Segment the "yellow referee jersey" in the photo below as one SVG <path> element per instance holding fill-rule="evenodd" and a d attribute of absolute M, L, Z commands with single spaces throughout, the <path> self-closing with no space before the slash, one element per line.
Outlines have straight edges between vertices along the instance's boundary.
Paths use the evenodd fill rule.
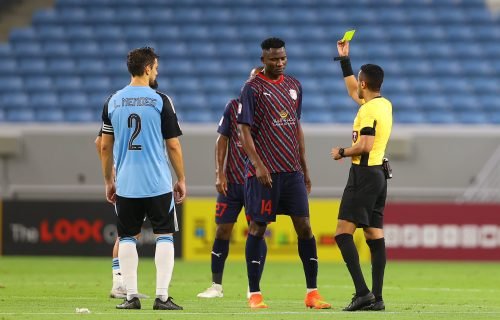
<path fill-rule="evenodd" d="M 392 130 L 392 105 L 390 101 L 382 97 L 377 97 L 360 106 L 353 125 L 352 140 L 352 145 L 355 145 L 358 141 L 360 135 L 375 135 L 373 149 L 367 154 L 352 157 L 352 163 L 355 164 L 367 166 L 381 165 L 385 152 L 386 147 Z"/>

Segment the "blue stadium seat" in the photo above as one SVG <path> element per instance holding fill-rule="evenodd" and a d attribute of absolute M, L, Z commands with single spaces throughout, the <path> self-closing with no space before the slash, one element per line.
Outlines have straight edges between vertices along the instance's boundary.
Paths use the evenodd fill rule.
<path fill-rule="evenodd" d="M 33 16 L 33 21 L 34 25 L 54 25 L 58 24 L 59 20 L 59 16 L 54 9 L 48 9 L 46 10 L 40 10 L 35 12 Z"/>
<path fill-rule="evenodd" d="M 123 21 L 127 21 L 126 16 L 117 16 L 115 10 L 111 8 L 107 7 L 102 7 L 97 5 L 89 8 L 87 17 L 86 22 L 92 25 L 97 26 L 101 24 L 111 24 L 118 23 L 120 19 Z"/>
<path fill-rule="evenodd" d="M 439 79 L 428 77 L 420 77 L 418 78 L 411 78 L 410 83 L 411 90 L 417 93 L 422 93 L 433 94 L 441 92 L 441 82 Z"/>
<path fill-rule="evenodd" d="M 423 57 L 424 55 L 422 47 L 422 46 L 423 45 L 412 42 L 397 42 L 392 45 L 393 54 L 399 58 L 400 59 L 419 59 Z"/>
<path fill-rule="evenodd" d="M 423 113 L 420 112 L 415 110 L 394 110 L 393 115 L 395 122 L 409 124 L 420 124 L 425 122 L 426 121 Z"/>
<path fill-rule="evenodd" d="M 53 25 L 46 26 L 42 25 L 37 27 L 36 31 L 38 36 L 39 41 L 65 41 L 66 39 L 66 35 L 65 28 L 61 26 L 51 26 Z"/>
<path fill-rule="evenodd" d="M 2 122 L 6 121 L 6 114 L 5 114 L 6 112 L 2 109 L 0 109 L 0 122 Z"/>
<path fill-rule="evenodd" d="M 13 44 L 13 49 L 15 56 L 19 58 L 32 57 L 40 57 L 42 54 L 42 48 L 40 44 L 36 42 L 19 42 Z"/>
<path fill-rule="evenodd" d="M 458 112 L 457 115 L 457 119 L 460 123 L 465 124 L 483 124 L 488 122 L 487 116 L 484 113 L 476 111 L 464 111 L 462 112 Z"/>
<path fill-rule="evenodd" d="M 36 119 L 34 110 L 33 110 L 29 108 L 14 108 L 10 109 L 10 108 L 5 111 L 5 120 L 11 122 L 34 122 Z"/>
<path fill-rule="evenodd" d="M 161 7 L 148 7 L 146 8 L 145 9 L 145 14 L 148 18 L 148 21 L 153 25 L 153 29 L 157 28 L 158 30 L 165 27 L 163 25 L 169 21 L 172 21 L 174 17 L 174 12 L 171 8 Z"/>
<path fill-rule="evenodd" d="M 450 111 L 452 106 L 450 105 L 452 104 L 446 96 L 442 95 L 439 95 L 423 93 L 415 98 L 417 100 L 419 104 L 419 108 L 424 111 L 429 112 L 435 111 L 442 112 Z"/>
<path fill-rule="evenodd" d="M 500 79 L 496 78 L 498 79 L 487 77 L 476 77 L 474 78 L 468 78 L 468 81 L 473 89 L 477 95 L 481 97 L 482 96 L 490 94 L 498 94 L 499 91 L 500 93 Z"/>
<path fill-rule="evenodd" d="M 170 86 L 166 87 L 168 90 L 173 89 L 171 90 L 182 91 L 188 91 L 195 92 L 199 90 L 200 90 L 201 86 L 200 85 L 199 79 L 198 79 L 194 77 L 189 77 L 183 76 L 181 77 L 177 76 L 173 76 L 170 83 Z M 159 82 L 160 86 L 164 86 L 162 85 L 164 84 Z"/>
<path fill-rule="evenodd" d="M 58 19 L 58 23 L 65 24 L 75 24 L 84 23 L 86 22 L 88 18 L 84 9 L 80 8 L 62 8 L 55 11 L 57 11 Z"/>
<path fill-rule="evenodd" d="M 14 43 L 23 42 L 23 43 L 36 41 L 38 39 L 38 35 L 36 31 L 32 28 L 15 28 L 10 32 L 9 37 L 10 43 Z"/>
<path fill-rule="evenodd" d="M 0 104 L 2 106 L 5 108 L 17 108 L 21 110 L 28 107 L 29 105 L 29 96 L 24 93 L 19 93 L 13 92 L 11 93 L 5 93 L 1 95 Z"/>
<path fill-rule="evenodd" d="M 81 41 L 83 42 L 76 42 L 72 43 L 71 47 L 72 55 L 75 58 L 90 58 L 97 57 L 101 58 L 101 55 L 103 55 L 103 52 L 101 52 L 99 47 L 97 43 L 95 42 L 85 41 Z"/>
<path fill-rule="evenodd" d="M 113 59 L 119 59 L 123 60 L 126 58 L 127 54 L 132 48 L 128 46 L 128 44 L 124 41 L 115 41 L 109 42 L 105 40 L 106 41 L 102 41 L 97 44 L 100 52 L 106 56 L 106 58 Z"/>
<path fill-rule="evenodd" d="M 141 40 L 150 39 L 151 37 L 151 29 L 147 26 L 128 25 L 130 26 L 125 26 L 123 29 L 125 37 L 129 40 L 137 40 L 137 39 Z M 127 15 L 127 19 L 128 21 L 128 17 Z"/>
<path fill-rule="evenodd" d="M 35 109 L 55 109 L 59 107 L 60 107 L 59 98 L 57 94 L 50 92 L 41 92 L 39 93 L 35 93 L 30 96 L 30 105 Z"/>
<path fill-rule="evenodd" d="M 13 52 L 11 47 L 9 43 L 0 43 L 0 61 L 4 59 L 10 59 L 12 56 L 13 58 Z"/>
<path fill-rule="evenodd" d="M 201 9 L 191 7 L 184 9 L 184 8 L 177 10 L 176 9 L 175 15 L 171 16 L 176 23 L 180 24 L 189 25 L 202 19 L 203 19 L 203 13 Z"/>
<path fill-rule="evenodd" d="M 44 92 L 51 91 L 53 90 L 53 86 L 51 78 L 48 76 L 41 75 L 37 76 L 26 76 L 25 79 L 24 85 L 24 89 L 29 92 Z"/>
<path fill-rule="evenodd" d="M 64 114 L 62 110 L 54 108 L 55 109 L 37 109 L 35 112 L 35 120 L 41 122 L 62 122 L 66 119 L 64 119 Z"/>
<path fill-rule="evenodd" d="M 468 80 L 464 78 L 454 77 L 450 77 L 446 74 L 444 74 L 442 78 L 440 80 L 440 84 L 443 91 L 452 94 L 458 92 L 472 92 L 473 88 Z"/>
<path fill-rule="evenodd" d="M 65 121 L 74 122 L 93 122 L 100 121 L 101 119 L 100 114 L 99 114 L 92 109 L 89 109 L 85 110 L 65 110 L 64 115 L 64 117 Z"/>
<path fill-rule="evenodd" d="M 224 78 L 211 76 L 208 76 L 201 79 L 201 88 L 207 93 L 215 91 L 224 91 L 228 90 L 229 86 L 229 82 L 228 80 Z"/>
<path fill-rule="evenodd" d="M 477 103 L 482 109 L 487 111 L 490 112 L 495 112 L 495 111 L 500 114 L 500 101 L 498 98 L 498 91 L 494 92 L 492 92 L 488 94 L 484 94 L 482 93 L 478 95 L 477 96 Z"/>
<path fill-rule="evenodd" d="M 330 121 L 326 121 L 318 120 L 321 122 L 326 122 L 326 123 L 330 122 L 334 122 L 348 124 L 352 124 L 354 120 L 356 113 L 354 110 L 340 110 L 342 111 L 337 111 L 333 113 L 332 114 L 332 120 Z M 325 118 L 328 119 L 328 117 Z"/>
<path fill-rule="evenodd" d="M 305 113 L 306 112 L 302 113 L 301 122 L 306 123 L 310 122 L 317 123 L 326 123 L 339 122 L 343 122 L 338 120 L 340 119 L 336 117 L 332 113 L 328 112 L 311 112 Z M 351 117 L 351 123 L 352 121 L 353 117 L 352 119 Z"/>
<path fill-rule="evenodd" d="M 176 109 L 186 109 L 195 110 L 199 112 L 203 112 L 209 110 L 210 106 L 208 105 L 207 100 L 204 96 L 199 94 L 195 95 L 191 94 L 181 94 L 176 97 L 175 102 Z"/>
<path fill-rule="evenodd" d="M 184 122 L 202 123 L 211 122 L 215 122 L 211 113 L 206 111 L 203 112 L 199 111 L 194 111 L 188 110 L 190 111 L 186 111 L 178 112 L 178 116 L 181 121 Z"/>
<path fill-rule="evenodd" d="M 67 38 L 75 45 L 82 42 L 83 41 L 94 40 L 94 31 L 92 27 L 91 26 L 83 25 L 67 25 L 69 26 L 64 26 Z"/>
<path fill-rule="evenodd" d="M 76 71 L 81 75 L 101 75 L 105 73 L 105 65 L 103 61 L 98 59 L 94 59 L 82 58 L 84 59 L 79 59 L 76 63 Z"/>
<path fill-rule="evenodd" d="M 409 43 L 413 41 L 416 37 L 414 29 L 410 26 L 406 25 L 400 25 L 396 28 L 388 28 L 385 30 L 389 39 L 393 39 L 396 43 L 402 42 Z"/>
<path fill-rule="evenodd" d="M 452 124 L 457 122 L 457 121 L 453 113 L 449 111 L 430 111 L 425 114 L 426 120 L 428 122 L 432 124 Z"/>
<path fill-rule="evenodd" d="M 419 110 L 420 105 L 415 96 L 406 94 L 394 94 L 387 98 L 392 102 L 395 111 L 396 110 L 407 110 L 414 111 Z"/>
<path fill-rule="evenodd" d="M 114 22 L 124 25 L 125 28 L 130 28 L 134 27 L 140 29 L 144 28 L 144 23 L 148 18 L 142 10 L 141 6 L 137 6 L 132 8 L 128 7 L 125 5 L 121 5 L 119 9 L 118 7 L 115 12 L 115 17 Z"/>
<path fill-rule="evenodd" d="M 42 50 L 44 55 L 47 57 L 51 58 L 56 57 L 66 57 L 70 55 L 71 53 L 71 49 L 68 43 L 59 41 L 50 41 L 52 42 L 47 42 L 43 44 Z"/>
<path fill-rule="evenodd" d="M 94 38 L 98 41 L 111 41 L 124 40 L 125 37 L 124 32 L 121 28 L 115 25 L 109 25 L 99 24 L 95 26 L 94 27 Z"/>
<path fill-rule="evenodd" d="M 66 74 L 70 74 L 74 72 L 75 68 L 75 63 L 73 59 L 64 58 L 61 58 L 57 59 L 52 59 L 48 60 L 47 73 L 51 75 Z"/>
<path fill-rule="evenodd" d="M 21 77 L 17 76 L 10 76 L 0 75 L 0 92 L 9 92 L 22 91 L 24 88 L 23 80 Z M 1 62 L 0 64 L 0 69 L 1 67 Z"/>
<path fill-rule="evenodd" d="M 187 47 L 185 44 L 181 43 L 175 43 L 177 44 L 173 45 L 170 43 L 162 43 L 160 42 L 159 46 L 155 49 L 160 55 L 163 59 L 163 56 L 165 59 L 161 61 L 167 60 L 167 62 L 171 59 L 187 60 L 187 59 L 191 53 L 189 52 Z M 186 61 L 189 63 L 190 65 L 190 61 Z M 166 62 L 162 62 L 162 64 L 164 63 Z"/>
<path fill-rule="evenodd" d="M 478 61 L 479 60 L 474 60 L 466 59 L 465 61 L 461 61 L 460 64 L 464 74 L 468 76 L 481 76 L 486 77 L 493 76 L 495 79 L 495 71 L 491 68 L 491 64 L 487 61 L 482 60 Z"/>
<path fill-rule="evenodd" d="M 108 88 L 110 88 L 111 84 L 110 78 L 102 76 L 84 76 L 83 78 L 82 85 L 82 89 L 89 93 L 95 91 L 104 90 Z"/>
<path fill-rule="evenodd" d="M 61 108 L 68 109 L 90 109 L 91 106 L 89 106 L 88 99 L 87 95 L 82 93 L 62 93 L 60 96 L 59 104 Z"/>
<path fill-rule="evenodd" d="M 59 76 L 55 78 L 55 82 L 54 83 L 57 88 L 60 92 L 75 91 L 81 91 L 81 78 L 77 76 Z"/>
<path fill-rule="evenodd" d="M 36 58 L 24 58 L 19 60 L 19 65 L 18 72 L 21 74 L 46 74 L 47 68 L 46 63 L 44 59 Z"/>
<path fill-rule="evenodd" d="M 468 94 L 452 94 L 447 98 L 450 102 L 450 106 L 456 111 L 473 111 L 480 112 L 481 110 L 481 104 L 480 106 L 478 99 L 474 96 L 476 95 Z"/>

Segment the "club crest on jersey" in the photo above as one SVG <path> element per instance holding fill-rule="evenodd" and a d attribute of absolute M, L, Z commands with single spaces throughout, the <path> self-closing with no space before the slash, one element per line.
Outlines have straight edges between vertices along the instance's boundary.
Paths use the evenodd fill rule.
<path fill-rule="evenodd" d="M 240 114 L 241 114 L 242 108 L 242 104 L 240 103 L 238 103 L 238 108 L 237 113 Z"/>
<path fill-rule="evenodd" d="M 283 110 L 279 112 L 280 117 L 283 119 L 287 118 L 289 114 L 288 113 L 286 110 Z"/>
<path fill-rule="evenodd" d="M 295 100 L 297 99 L 297 94 L 296 90 L 292 89 L 290 89 L 289 92 L 292 99 Z"/>
<path fill-rule="evenodd" d="M 358 138 L 358 133 L 357 131 L 353 131 L 352 134 L 352 138 L 353 142 L 356 142 Z"/>

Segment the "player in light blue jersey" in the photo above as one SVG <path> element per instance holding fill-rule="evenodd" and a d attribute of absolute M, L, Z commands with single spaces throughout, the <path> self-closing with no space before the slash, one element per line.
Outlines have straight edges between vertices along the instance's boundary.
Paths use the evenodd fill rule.
<path fill-rule="evenodd" d="M 127 66 L 132 78 L 129 85 L 111 95 L 105 103 L 102 116 L 103 120 L 101 150 L 102 167 L 106 189 L 106 197 L 108 202 L 115 204 L 117 213 L 117 227 L 119 240 L 119 256 L 122 275 L 127 291 L 127 298 L 122 304 L 117 305 L 117 309 L 140 309 L 141 305 L 138 297 L 137 278 L 138 257 L 136 243 L 145 215 L 150 220 L 156 237 L 155 261 L 157 272 L 156 298 L 152 308 L 156 310 L 179 310 L 183 308 L 174 303 L 167 293 L 173 270 L 174 260 L 173 232 L 178 231 L 175 203 L 181 204 L 186 195 L 185 178 L 181 146 L 178 137 L 182 134 L 172 101 L 168 96 L 151 88 L 155 86 L 158 72 L 158 57 L 151 47 L 130 50 L 127 60 Z M 177 182 L 172 186 L 172 175 L 169 168 L 170 161 L 177 177 Z M 113 165 L 116 172 L 116 184 L 113 173 Z"/>

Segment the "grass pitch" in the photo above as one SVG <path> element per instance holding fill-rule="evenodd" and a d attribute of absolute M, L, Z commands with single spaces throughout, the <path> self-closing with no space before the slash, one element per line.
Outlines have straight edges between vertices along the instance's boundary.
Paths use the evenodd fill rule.
<path fill-rule="evenodd" d="M 185 311 L 152 311 L 155 286 L 155 271 L 154 262 L 151 258 L 139 260 L 139 290 L 153 298 L 142 300 L 142 310 L 117 310 L 113 307 L 121 301 L 108 298 L 111 282 L 111 258 L 11 257 L 0 257 L 0 319 L 201 319 L 205 320 L 240 319 L 423 319 L 500 319 L 500 263 L 469 263 L 447 262 L 434 263 L 396 262 L 389 261 L 386 271 L 386 280 L 384 288 L 385 312 L 362 312 L 348 313 L 340 311 L 349 301 L 354 290 L 345 265 L 320 263 L 318 284 L 323 297 L 334 306 L 332 310 L 310 310 L 304 308 L 305 282 L 300 262 L 292 263 L 267 262 L 261 285 L 265 300 L 270 307 L 266 310 L 249 310 L 246 304 L 246 265 L 241 262 L 227 262 L 224 278 L 224 299 L 198 299 L 195 295 L 210 285 L 210 263 L 176 262 L 170 293 L 176 302 L 184 307 Z M 369 265 L 363 265 L 365 276 L 369 284 L 371 280 Z M 91 314 L 76 314 L 75 308 L 89 308 Z"/>

